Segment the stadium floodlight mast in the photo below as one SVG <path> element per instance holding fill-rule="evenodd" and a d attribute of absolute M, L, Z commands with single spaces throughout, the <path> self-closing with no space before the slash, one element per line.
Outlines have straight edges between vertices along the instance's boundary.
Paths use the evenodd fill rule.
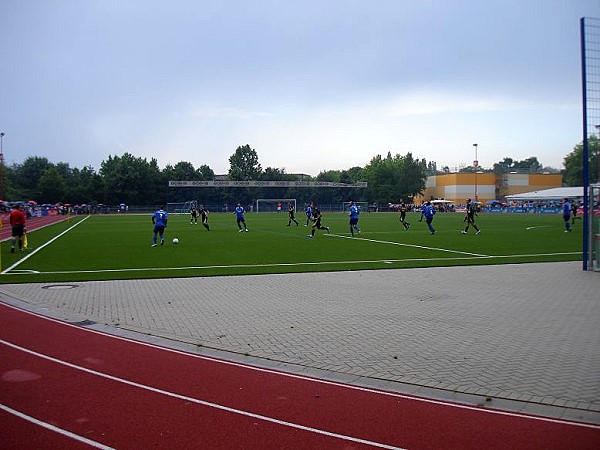
<path fill-rule="evenodd" d="M 4 164 L 3 143 L 3 138 L 6 134 L 4 132 L 0 132 L 0 195 L 3 199 L 3 193 L 4 185 L 3 180 L 4 168 Z"/>
<path fill-rule="evenodd" d="M 478 161 L 478 155 L 477 151 L 478 149 L 478 145 L 479 144 L 475 143 L 473 145 L 475 149 L 475 158 L 473 162 L 473 166 L 475 171 L 475 185 L 474 200 L 478 202 L 478 186 L 477 181 Z"/>

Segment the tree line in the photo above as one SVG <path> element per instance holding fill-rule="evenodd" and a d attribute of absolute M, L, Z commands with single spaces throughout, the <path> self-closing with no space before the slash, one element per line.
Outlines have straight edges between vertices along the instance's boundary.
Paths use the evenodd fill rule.
<path fill-rule="evenodd" d="M 255 198 L 293 198 L 310 200 L 325 204 L 337 204 L 351 199 L 383 204 L 402 201 L 411 202 L 413 197 L 423 192 L 427 176 L 449 172 L 447 167 L 437 171 L 436 162 L 413 158 L 413 153 L 376 155 L 363 167 L 353 167 L 343 170 L 325 170 L 315 177 L 305 176 L 302 181 L 325 181 L 351 184 L 366 181 L 369 188 L 312 189 L 308 188 L 168 188 L 169 180 L 187 180 L 202 181 L 215 179 L 215 172 L 206 164 L 196 168 L 192 163 L 183 161 L 160 169 L 156 159 L 139 158 L 127 152 L 120 156 L 112 155 L 102 162 L 97 172 L 93 167 L 73 168 L 66 162 L 52 163 L 46 157 L 28 156 L 23 162 L 0 168 L 3 182 L 0 188 L 0 195 L 3 200 L 33 200 L 41 204 L 48 203 L 95 204 L 116 205 L 123 203 L 130 205 L 156 205 L 168 202 L 182 202 L 193 199 L 209 204 L 233 204 L 239 202 L 250 204 Z M 237 148 L 229 158 L 230 167 L 227 175 L 229 180 L 259 180 L 292 181 L 298 180 L 298 175 L 286 173 L 284 169 L 269 167 L 262 169 L 256 150 L 246 144 Z M 543 167 L 535 156 L 522 161 L 505 158 L 486 171 L 501 173 L 523 171 L 531 173 L 558 172 L 555 168 Z M 581 185 L 583 178 L 582 166 L 583 145 L 579 144 L 565 157 L 563 173 L 565 184 L 569 186 Z M 593 136 L 590 140 L 590 181 L 598 178 L 598 139 Z M 471 172 L 482 168 L 464 167 L 461 172 Z"/>

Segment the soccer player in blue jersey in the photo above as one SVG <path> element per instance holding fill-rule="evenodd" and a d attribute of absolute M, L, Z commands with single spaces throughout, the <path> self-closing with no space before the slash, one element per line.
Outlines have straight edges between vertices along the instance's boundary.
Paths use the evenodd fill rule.
<path fill-rule="evenodd" d="M 307 203 L 305 207 L 306 218 L 306 222 L 305 226 L 309 226 L 308 225 L 312 219 L 312 207 L 311 203 Z"/>
<path fill-rule="evenodd" d="M 570 203 L 568 198 L 565 198 L 563 202 L 563 218 L 565 226 L 565 233 L 571 232 L 571 203 Z"/>
<path fill-rule="evenodd" d="M 360 233 L 361 231 L 357 224 L 358 224 L 360 211 L 353 201 L 351 201 L 350 204 L 349 211 L 348 216 L 349 214 L 349 226 L 351 235 L 354 236 L 354 231 L 357 231 L 357 233 Z"/>
<path fill-rule="evenodd" d="M 161 206 L 152 216 L 152 222 L 154 226 L 153 231 L 153 240 L 152 247 L 157 247 L 157 237 L 160 236 L 160 244 L 164 246 L 164 232 L 167 225 L 168 217 L 168 213 L 164 210 L 164 206 Z"/>
<path fill-rule="evenodd" d="M 238 227 L 240 232 L 246 231 L 247 232 L 249 231 L 247 227 L 244 215 L 245 214 L 245 210 L 241 204 L 242 203 L 238 203 L 235 209 L 236 218 Z M 242 223 L 244 227 L 244 229 L 242 229 L 242 228 Z"/>
<path fill-rule="evenodd" d="M 431 202 L 427 201 L 422 205 L 421 211 L 421 216 L 419 221 L 423 221 L 422 220 L 424 216 L 429 229 L 431 235 L 435 234 L 435 230 L 432 225 L 433 218 L 436 212 Z"/>

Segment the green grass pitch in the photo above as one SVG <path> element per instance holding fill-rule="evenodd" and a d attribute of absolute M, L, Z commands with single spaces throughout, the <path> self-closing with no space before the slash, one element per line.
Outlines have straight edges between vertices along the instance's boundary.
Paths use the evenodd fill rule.
<path fill-rule="evenodd" d="M 362 213 L 359 224 L 363 233 L 352 238 L 349 232 L 347 215 L 340 213 L 326 213 L 323 218 L 323 225 L 331 227 L 331 234 L 317 229 L 314 239 L 307 238 L 310 228 L 304 227 L 305 215 L 296 215 L 301 226 L 287 226 L 287 213 L 270 213 L 246 214 L 249 232 L 238 233 L 234 214 L 214 213 L 209 216 L 211 231 L 206 231 L 202 225 L 190 225 L 189 215 L 170 215 L 164 246 L 151 247 L 152 227 L 150 215 L 105 215 L 78 217 L 29 233 L 29 247 L 26 252 L 11 254 L 9 242 L 2 243 L 0 283 L 41 282 L 66 282 L 96 280 L 253 274 L 381 269 L 561 261 L 576 261 L 582 259 L 582 237 L 581 222 L 577 221 L 571 233 L 565 233 L 562 218 L 556 215 L 479 214 L 477 222 L 482 231 L 478 236 L 471 227 L 467 235 L 461 234 L 464 215 L 459 213 L 438 213 L 434 219 L 435 235 L 430 235 L 425 222 L 419 222 L 419 213 L 409 213 L 406 218 L 412 225 L 409 231 L 404 231 L 395 213 Z M 181 242 L 176 245 L 171 242 L 175 236 Z"/>

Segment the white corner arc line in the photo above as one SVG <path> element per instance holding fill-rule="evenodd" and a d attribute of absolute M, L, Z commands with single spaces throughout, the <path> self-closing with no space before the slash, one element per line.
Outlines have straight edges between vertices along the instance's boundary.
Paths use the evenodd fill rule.
<path fill-rule="evenodd" d="M 86 444 L 97 449 L 108 450 L 114 450 L 113 448 L 73 433 L 40 420 L 13 409 L 3 404 L 0 404 L 0 408 L 6 412 L 13 415 L 49 430 Z"/>
<path fill-rule="evenodd" d="M 339 439 L 354 442 L 388 450 L 407 450 L 398 447 L 345 435 L 340 434 L 281 420 L 266 416 L 250 412 L 187 396 L 146 385 L 122 378 L 100 372 L 55 358 L 20 346 L 1 339 L 0 343 L 12 348 L 55 363 L 60 364 L 73 369 L 78 370 L 103 378 L 162 395 L 232 413 L 292 428 Z"/>
<path fill-rule="evenodd" d="M 42 249 L 74 228 L 79 225 L 90 217 L 89 215 L 84 218 L 73 225 L 45 243 L 21 259 L 17 261 L 12 265 L 0 272 L 0 274 L 5 274 L 7 273 L 28 259 Z"/>

